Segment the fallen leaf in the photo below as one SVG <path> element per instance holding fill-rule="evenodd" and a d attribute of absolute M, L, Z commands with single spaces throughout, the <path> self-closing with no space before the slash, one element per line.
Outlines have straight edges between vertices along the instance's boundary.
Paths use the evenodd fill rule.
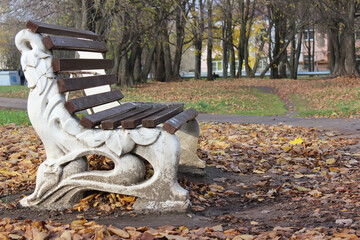
<path fill-rule="evenodd" d="M 118 236 L 122 238 L 129 238 L 130 236 L 131 235 L 127 232 L 121 229 L 114 227 L 110 225 L 107 229 L 108 229 L 109 232 Z"/>
<path fill-rule="evenodd" d="M 292 145 L 296 145 L 301 144 L 303 143 L 303 139 L 300 137 L 301 138 L 296 138 L 295 140 L 288 142 Z"/>
<path fill-rule="evenodd" d="M 256 236 L 243 234 L 241 235 L 236 236 L 232 239 L 235 240 L 251 240 L 255 239 Z"/>
<path fill-rule="evenodd" d="M 329 158 L 331 159 L 327 159 L 326 162 L 327 165 L 331 165 L 335 163 L 337 161 L 333 158 Z"/>

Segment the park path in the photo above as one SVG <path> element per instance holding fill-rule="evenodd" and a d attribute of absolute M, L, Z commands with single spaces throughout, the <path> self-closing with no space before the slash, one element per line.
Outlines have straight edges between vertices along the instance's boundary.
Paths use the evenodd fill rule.
<path fill-rule="evenodd" d="M 237 115 L 215 114 L 200 114 L 197 118 L 199 121 L 204 122 L 210 121 L 211 122 L 220 122 L 243 123 L 265 124 L 272 125 L 277 125 L 281 123 L 283 124 L 295 126 L 301 126 L 309 128 L 314 127 L 320 129 L 325 129 L 337 131 L 343 135 L 351 135 L 360 136 L 360 119 L 339 119 L 317 118 L 313 118 L 309 119 L 305 118 L 292 117 L 291 115 L 275 116 L 255 116 Z M 0 108 L 17 109 L 26 110 L 27 103 L 27 99 L 14 98 L 10 98 L 0 97 Z"/>

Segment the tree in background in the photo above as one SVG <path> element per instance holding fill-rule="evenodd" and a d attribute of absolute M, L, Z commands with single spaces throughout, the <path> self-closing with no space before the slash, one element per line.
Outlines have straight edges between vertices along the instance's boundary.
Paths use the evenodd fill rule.
<path fill-rule="evenodd" d="M 317 18 L 316 20 L 318 25 L 328 34 L 330 41 L 330 47 L 331 71 L 334 76 L 343 75 L 351 75 L 360 76 L 356 66 L 355 32 L 359 31 L 358 22 L 355 17 L 359 16 L 360 4 L 359 0 L 346 0 L 342 1 L 328 0 L 315 0 L 315 9 Z"/>
<path fill-rule="evenodd" d="M 255 7 L 256 1 L 244 0 L 238 0 L 238 19 L 240 30 L 238 45 L 237 50 L 238 48 L 238 58 L 239 62 L 238 71 L 238 77 L 242 77 L 242 70 L 244 63 L 245 65 L 246 76 L 250 78 L 251 72 L 251 68 L 249 65 L 249 39 L 251 35 L 251 27 L 253 23 L 255 11 Z"/>
<path fill-rule="evenodd" d="M 287 66 L 289 68 L 291 75 L 294 79 L 297 77 L 297 71 L 301 47 L 302 36 L 305 26 L 307 26 L 309 22 L 310 6 L 312 6 L 312 0 L 294 0 L 290 1 L 280 0 L 273 0 L 269 1 L 265 1 L 267 5 L 268 18 L 270 22 L 268 25 L 274 29 L 268 28 L 269 34 L 269 62 L 260 75 L 260 77 L 264 77 L 269 68 L 271 70 L 270 75 L 271 78 L 282 78 L 287 77 Z M 288 47 L 291 42 L 290 57 L 290 63 L 288 59 Z"/>

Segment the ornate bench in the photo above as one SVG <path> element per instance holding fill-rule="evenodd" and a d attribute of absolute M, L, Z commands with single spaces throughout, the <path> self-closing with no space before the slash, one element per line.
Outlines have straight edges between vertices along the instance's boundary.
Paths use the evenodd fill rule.
<path fill-rule="evenodd" d="M 53 50 L 85 51 L 103 53 L 107 51 L 106 44 L 96 41 L 98 36 L 92 32 L 29 21 L 26 29 L 19 32 L 15 38 L 16 46 L 22 53 L 21 62 L 30 90 L 28 101 L 28 115 L 33 126 L 44 144 L 48 159 L 40 165 L 37 173 L 36 186 L 33 193 L 20 201 L 23 206 L 33 206 L 48 209 L 62 209 L 70 207 L 82 198 L 87 191 L 96 190 L 136 196 L 137 200 L 133 206 L 135 210 L 166 211 L 184 211 L 189 207 L 188 192 L 177 184 L 177 173 L 180 156 L 180 143 L 194 142 L 198 134 L 198 126 L 195 118 L 198 113 L 193 109 L 184 110 L 183 104 L 176 103 L 166 104 L 142 103 L 118 103 L 124 97 L 119 90 L 98 92 L 100 87 L 116 83 L 116 75 L 85 75 L 89 70 L 113 68 L 113 60 L 101 59 L 65 59 L 53 57 Z M 113 161 L 114 169 L 107 171 L 90 171 L 86 155 L 97 154 L 107 157 Z M 78 90 L 95 90 L 96 94 L 66 100 L 65 93 Z M 205 168 L 204 162 L 192 156 L 191 161 L 183 161 L 186 166 Z M 146 170 L 144 161 L 148 162 L 155 172 L 149 179 L 144 179 Z M 80 118 L 75 113 L 88 109 L 92 114 L 85 115 Z M 80 77 L 70 78 L 65 75 L 75 73 L 79 76 L 80 70 Z M 185 148 L 188 154 L 194 150 Z"/>

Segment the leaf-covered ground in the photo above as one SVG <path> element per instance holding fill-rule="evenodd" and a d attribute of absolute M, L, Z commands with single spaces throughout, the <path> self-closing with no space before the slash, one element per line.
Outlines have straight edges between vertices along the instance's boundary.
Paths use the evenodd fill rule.
<path fill-rule="evenodd" d="M 250 124 L 230 124 L 202 123 L 198 155 L 207 162 L 207 175 L 203 177 L 184 174 L 179 174 L 179 180 L 182 186 L 189 190 L 192 209 L 188 214 L 170 215 L 170 220 L 164 221 L 162 216 L 153 215 L 149 217 L 135 213 L 130 209 L 135 198 L 117 194 L 91 193 L 73 208 L 63 211 L 40 211 L 21 208 L 18 202 L 24 194 L 30 194 L 34 188 L 36 169 L 45 158 L 45 152 L 42 144 L 31 127 L 11 125 L 0 126 L 0 191 L 1 197 L 0 218 L 0 239 L 7 239 L 187 239 L 360 239 L 360 174 L 359 170 L 360 150 L 357 146 L 359 137 L 346 138 L 334 132 L 281 125 L 274 126 Z M 93 155 L 89 160 L 93 168 L 104 167 L 112 167 L 107 160 Z"/>

